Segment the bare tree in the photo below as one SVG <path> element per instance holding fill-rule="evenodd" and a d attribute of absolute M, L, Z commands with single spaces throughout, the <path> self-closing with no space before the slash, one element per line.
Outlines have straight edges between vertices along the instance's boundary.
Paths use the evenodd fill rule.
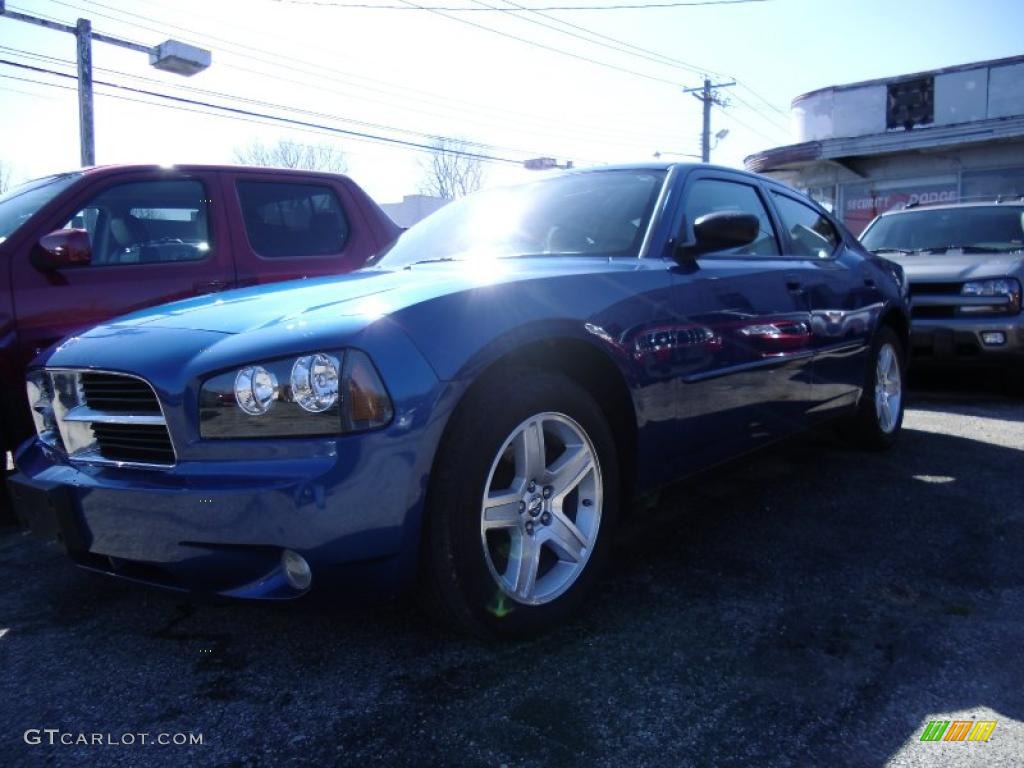
<path fill-rule="evenodd" d="M 347 170 L 347 163 L 344 152 L 331 144 L 308 144 L 288 139 L 279 139 L 276 144 L 265 145 L 257 139 L 248 146 L 234 149 L 235 161 L 243 164 L 250 165 L 343 173 Z"/>
<path fill-rule="evenodd" d="M 423 178 L 420 185 L 420 193 L 451 200 L 458 198 L 480 189 L 485 179 L 481 159 L 472 155 L 465 141 L 454 139 L 440 139 L 435 141 L 429 159 L 421 163 Z"/>
<path fill-rule="evenodd" d="M 6 162 L 0 159 L 0 194 L 4 193 L 11 187 L 11 181 L 12 171 L 11 166 Z"/>

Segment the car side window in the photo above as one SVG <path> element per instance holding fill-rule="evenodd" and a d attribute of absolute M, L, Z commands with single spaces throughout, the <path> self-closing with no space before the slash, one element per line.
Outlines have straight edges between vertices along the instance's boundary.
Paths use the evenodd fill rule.
<path fill-rule="evenodd" d="M 752 186 L 744 183 L 715 179 L 700 179 L 691 184 L 684 209 L 685 223 L 688 232 L 692 232 L 693 223 L 702 216 L 710 213 L 728 211 L 755 215 L 759 222 L 759 235 L 751 244 L 716 252 L 717 254 L 774 256 L 781 253 L 775 231 L 766 208 L 757 190 Z"/>
<path fill-rule="evenodd" d="M 773 191 L 772 195 L 783 225 L 789 233 L 795 255 L 817 258 L 829 258 L 834 252 L 840 241 L 839 233 L 828 219 L 812 207 L 787 196 Z"/>
<path fill-rule="evenodd" d="M 91 266 L 114 266 L 202 260 L 210 252 L 208 197 L 202 182 L 191 180 L 161 180 L 121 184 L 106 189 L 72 216 L 65 227 L 87 230 L 92 250 Z"/>
<path fill-rule="evenodd" d="M 237 186 L 246 232 L 253 251 L 263 257 L 299 257 L 337 254 L 343 250 L 349 236 L 349 223 L 335 192 L 329 186 L 303 183 L 238 181 Z"/>

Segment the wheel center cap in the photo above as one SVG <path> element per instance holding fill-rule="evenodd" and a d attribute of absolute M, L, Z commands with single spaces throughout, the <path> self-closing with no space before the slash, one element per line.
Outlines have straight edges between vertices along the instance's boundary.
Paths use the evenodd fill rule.
<path fill-rule="evenodd" d="M 531 517 L 536 517 L 540 515 L 543 509 L 543 500 L 539 497 L 533 497 L 527 504 L 526 510 Z"/>

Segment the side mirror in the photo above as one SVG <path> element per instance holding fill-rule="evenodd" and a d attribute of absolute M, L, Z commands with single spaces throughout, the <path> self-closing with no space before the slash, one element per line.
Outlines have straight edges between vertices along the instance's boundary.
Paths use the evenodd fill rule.
<path fill-rule="evenodd" d="M 79 266 L 85 266 L 91 264 L 91 247 L 88 232 L 82 229 L 62 229 L 50 233 L 41 238 L 31 254 L 32 263 L 39 269 L 43 271 L 50 271 L 66 267 Z"/>
<path fill-rule="evenodd" d="M 727 211 L 707 213 L 699 218 L 694 223 L 695 242 L 681 244 L 677 249 L 677 258 L 684 261 L 690 261 L 702 254 L 746 245 L 756 241 L 760 231 L 760 223 L 756 215 Z"/>

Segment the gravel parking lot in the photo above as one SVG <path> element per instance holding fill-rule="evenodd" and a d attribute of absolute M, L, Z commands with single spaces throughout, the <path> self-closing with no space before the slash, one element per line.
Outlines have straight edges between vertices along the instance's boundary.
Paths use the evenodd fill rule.
<path fill-rule="evenodd" d="M 942 385 L 914 393 L 900 446 L 883 456 L 849 451 L 827 434 L 800 438 L 733 466 L 677 485 L 621 527 L 614 565 L 585 614 L 555 634 L 523 644 L 486 646 L 440 633 L 404 602 L 368 609 L 326 609 L 322 606 L 201 603 L 80 573 L 54 547 L 6 529 L 0 536 L 0 759 L 5 766 L 45 764 L 273 766 L 299 764 L 513 766 L 802 766 L 1023 765 L 1024 757 L 1024 412 L 1021 399 Z M 49 728 L 72 734 L 201 734 L 203 745 L 52 745 L 25 745 L 24 731 Z M 922 743 L 921 731 L 930 719 L 999 721 L 988 743 Z"/>

